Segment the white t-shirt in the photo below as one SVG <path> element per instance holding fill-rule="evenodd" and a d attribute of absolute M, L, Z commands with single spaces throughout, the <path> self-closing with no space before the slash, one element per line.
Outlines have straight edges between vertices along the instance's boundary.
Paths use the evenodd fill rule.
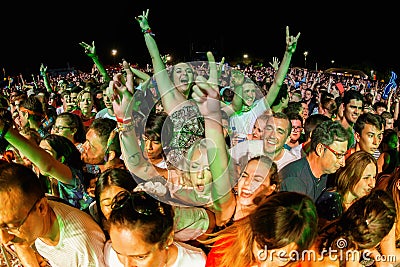
<path fill-rule="evenodd" d="M 229 119 L 229 124 L 233 134 L 237 133 L 240 134 L 251 134 L 253 129 L 254 124 L 257 118 L 267 110 L 267 108 L 265 104 L 264 98 L 257 100 L 253 103 L 252 109 L 246 112 L 236 113 L 230 116 Z"/>
<path fill-rule="evenodd" d="M 178 249 L 178 254 L 177 258 L 175 262 L 171 267 L 204 267 L 206 263 L 206 254 L 199 248 L 194 247 L 184 243 L 178 242 L 174 242 Z M 118 259 L 116 252 L 112 249 L 111 241 L 107 241 L 104 247 L 104 253 L 106 265 L 110 267 L 123 267 L 123 265 Z"/>
<path fill-rule="evenodd" d="M 229 150 L 231 157 L 234 161 L 234 163 L 238 165 L 242 168 L 245 166 L 250 159 L 264 154 L 263 147 L 263 140 L 246 140 L 236 145 Z M 284 154 L 282 158 L 278 160 L 274 160 L 278 167 L 278 171 L 291 162 L 297 159 L 296 155 L 292 153 L 288 150 L 284 148 Z"/>
<path fill-rule="evenodd" d="M 48 200 L 49 204 L 56 214 L 60 232 L 59 243 L 55 246 L 48 245 L 39 239 L 39 238 L 35 240 L 35 246 L 40 255 L 47 259 L 52 267 L 78 266 L 97 267 L 104 267 L 105 265 L 103 252 L 106 239 L 104 233 L 98 224 L 93 219 L 90 215 L 78 209 L 56 201 Z"/>

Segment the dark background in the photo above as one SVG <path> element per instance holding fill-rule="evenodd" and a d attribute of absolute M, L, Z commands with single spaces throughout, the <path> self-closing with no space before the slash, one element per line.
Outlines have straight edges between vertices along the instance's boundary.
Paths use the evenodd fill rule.
<path fill-rule="evenodd" d="M 154 33 L 161 53 L 170 54 L 175 62 L 196 60 L 201 54 L 197 52 L 213 51 L 219 61 L 223 55 L 227 62 L 238 62 L 245 52 L 254 62 L 263 60 L 266 65 L 275 56 L 281 59 L 285 48 L 285 26 L 289 26 L 291 36 L 301 32 L 297 49 L 292 60 L 292 66 L 325 69 L 332 67 L 343 67 L 375 71 L 390 77 L 390 70 L 398 72 L 400 59 L 398 42 L 399 28 L 399 13 L 392 4 L 381 1 L 370 3 L 364 2 L 326 2 L 308 3 L 302 0 L 292 3 L 285 1 L 272 2 L 268 1 L 244 1 L 236 3 L 228 1 L 114 1 L 79 1 L 74 0 L 43 3 L 12 1 L 7 9 L 2 9 L 2 41 L 0 59 L 0 67 L 4 68 L 7 75 L 39 73 L 40 64 L 44 63 L 50 69 L 74 67 L 89 72 L 93 62 L 85 54 L 79 42 L 83 41 L 89 43 L 94 41 L 101 60 L 106 65 L 120 62 L 122 58 L 142 66 L 151 62 L 140 28 L 134 18 L 149 7 L 149 23 Z M 114 58 L 111 54 L 111 49 L 117 49 L 118 53 Z M 303 54 L 305 50 L 309 52 L 305 63 Z"/>

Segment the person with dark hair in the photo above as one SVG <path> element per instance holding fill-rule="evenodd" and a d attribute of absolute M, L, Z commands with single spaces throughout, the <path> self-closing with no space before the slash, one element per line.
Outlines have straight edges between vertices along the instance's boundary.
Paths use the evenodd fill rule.
<path fill-rule="evenodd" d="M 55 123 L 52 128 L 51 133 L 54 134 L 61 135 L 67 138 L 74 143 L 76 147 L 80 150 L 82 145 L 86 139 L 85 132 L 82 120 L 79 116 L 73 113 L 67 112 L 63 112 L 58 115 L 56 119 Z"/>
<path fill-rule="evenodd" d="M 109 168 L 114 167 L 125 168 L 124 161 L 120 158 L 121 154 L 121 149 L 119 139 L 117 133 L 117 121 L 107 118 L 96 118 L 91 124 L 86 134 L 86 141 L 83 143 L 82 148 L 81 157 L 84 163 L 91 165 L 96 168 L 86 170 L 89 172 L 97 174 Z M 134 139 L 136 143 L 138 140 Z"/>
<path fill-rule="evenodd" d="M 341 123 L 344 128 L 349 131 L 349 136 L 348 149 L 354 147 L 356 143 L 354 136 L 354 132 L 353 127 L 361 113 L 363 112 L 363 95 L 359 91 L 355 90 L 349 90 L 344 92 L 344 95 L 342 99 L 341 107 L 338 112 L 339 112 L 338 116 Z M 340 115 L 341 109 L 343 110 L 343 116 L 344 117 L 340 118 L 341 114 Z"/>
<path fill-rule="evenodd" d="M 114 250 L 118 258 L 113 260 L 106 257 L 106 261 L 112 266 L 137 266 L 141 265 L 146 266 L 185 267 L 189 266 L 198 267 L 204 267 L 206 260 L 206 255 L 201 249 L 174 240 L 174 210 L 172 206 L 157 200 L 144 191 L 138 191 L 132 192 L 126 191 L 122 191 L 113 198 L 111 206 L 111 213 L 108 221 L 110 225 L 110 237 L 111 243 L 106 243 L 105 250 Z M 133 258 L 132 255 L 138 255 Z"/>
<path fill-rule="evenodd" d="M 328 121 L 330 119 L 326 116 L 321 114 L 313 114 L 307 118 L 304 123 L 304 141 L 297 146 L 291 149 L 291 153 L 293 154 L 299 159 L 306 156 L 310 150 L 311 138 L 312 133 L 316 126 L 324 121 Z"/>
<path fill-rule="evenodd" d="M 46 192 L 59 197 L 67 201 L 72 205 L 83 210 L 86 209 L 93 200 L 92 198 L 88 196 L 83 185 L 83 163 L 80 158 L 80 152 L 70 140 L 62 136 L 50 134 L 42 139 L 39 146 L 29 140 L 22 135 L 15 129 L 11 127 L 6 123 L 0 121 L 0 127 L 6 129 L 4 138 L 22 154 L 32 162 L 38 169 L 41 175 L 48 177 L 52 183 L 47 184 L 43 184 L 44 188 Z"/>
<path fill-rule="evenodd" d="M 249 215 L 235 222 L 230 226 L 214 234 L 205 243 L 213 245 L 207 257 L 206 267 L 232 267 L 255 266 L 284 266 L 300 262 L 300 258 L 291 257 L 294 250 L 299 255 L 303 255 L 303 251 L 309 249 L 313 243 L 317 234 L 317 213 L 316 208 L 312 200 L 308 196 L 294 192 L 277 192 L 261 200 L 253 212 Z M 277 251 L 285 253 L 282 257 L 273 253 Z"/>
<path fill-rule="evenodd" d="M 378 149 L 382 139 L 384 129 L 383 124 L 383 120 L 379 115 L 371 113 L 362 113 L 358 118 L 353 127 L 355 139 L 356 143 L 354 147 L 350 148 L 347 153 L 346 157 L 358 150 L 363 150 L 371 154 L 373 154 L 376 159 L 379 157 L 379 150 Z M 375 152 L 378 152 L 376 155 Z"/>
<path fill-rule="evenodd" d="M 116 120 L 116 118 L 113 109 L 111 97 L 106 92 L 108 85 L 108 83 L 104 83 L 99 87 L 101 88 L 102 96 L 102 101 L 104 104 L 104 108 L 100 109 L 98 109 L 98 111 L 96 114 L 95 118 L 109 118 L 115 120 Z"/>
<path fill-rule="evenodd" d="M 36 174 L 29 168 L 23 165 L 15 163 L 0 164 L 0 222 L 1 244 L 13 244 L 16 252 L 23 266 L 44 266 L 45 262 L 39 264 L 35 250 L 52 266 L 88 266 L 105 267 L 103 249 L 105 241 L 105 235 L 97 223 L 86 213 L 76 208 L 46 196 L 45 192 L 38 181 Z"/>
<path fill-rule="evenodd" d="M 291 126 L 291 131 L 290 136 L 286 142 L 284 146 L 286 149 L 290 150 L 294 147 L 298 146 L 302 140 L 303 134 L 303 118 L 297 113 L 288 113 L 287 115 L 291 122 L 292 128 Z"/>
<path fill-rule="evenodd" d="M 46 116 L 46 115 L 43 109 L 43 106 L 39 99 L 32 95 L 20 104 L 19 111 L 19 127 L 27 127 L 32 128 L 39 132 L 41 137 L 45 137 L 50 132 L 45 129 L 43 124 L 43 120 Z"/>
<path fill-rule="evenodd" d="M 332 118 L 336 116 L 338 110 L 336 101 L 335 100 L 333 94 L 323 91 L 321 94 L 320 100 L 318 106 L 318 114 L 321 114 L 326 116 L 330 118 Z"/>
<path fill-rule="evenodd" d="M 395 224 L 396 216 L 396 208 L 392 198 L 386 191 L 377 189 L 355 201 L 343 214 L 339 219 L 328 224 L 319 231 L 318 236 L 310 251 L 307 256 L 302 258 L 303 261 L 301 265 L 310 267 L 315 266 L 371 266 L 374 262 L 377 263 L 390 264 L 393 258 L 386 257 L 390 255 L 381 255 L 377 248 L 381 243 L 389 234 Z"/>
<path fill-rule="evenodd" d="M 381 113 L 388 110 L 387 108 L 387 104 L 383 103 L 385 102 L 378 101 L 373 104 L 374 113 L 378 115 L 379 115 L 383 114 Z"/>
<path fill-rule="evenodd" d="M 279 171 L 282 178 L 281 191 L 293 191 L 309 195 L 315 202 L 326 187 L 328 174 L 335 173 L 340 167 L 345 166 L 345 153 L 347 149 L 348 133 L 338 120 L 333 122 L 329 120 L 321 123 L 313 130 L 311 138 L 310 151 L 306 156 L 290 163 Z"/>
<path fill-rule="evenodd" d="M 144 156 L 157 168 L 161 175 L 165 176 L 168 168 L 166 157 L 166 150 L 168 153 L 168 147 L 171 141 L 172 125 L 170 121 L 167 113 L 163 112 L 159 113 L 150 113 L 145 122 L 145 128 L 141 140 L 143 142 L 144 152 Z"/>
<path fill-rule="evenodd" d="M 396 171 L 397 168 L 400 164 L 400 158 L 398 149 L 399 145 L 399 141 L 398 136 L 396 131 L 392 129 L 388 129 L 383 132 L 383 137 L 379 147 L 380 152 L 380 156 L 377 160 L 378 164 L 378 171 L 380 175 L 386 174 L 390 174 Z"/>

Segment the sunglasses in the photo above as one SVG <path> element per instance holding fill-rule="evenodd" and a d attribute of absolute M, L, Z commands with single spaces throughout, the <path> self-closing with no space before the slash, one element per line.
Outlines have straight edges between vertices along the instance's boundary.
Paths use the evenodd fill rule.
<path fill-rule="evenodd" d="M 150 216 L 159 214 L 165 216 L 164 208 L 160 205 L 162 204 L 144 191 L 131 192 L 127 191 L 120 191 L 114 198 L 111 207 L 112 210 L 117 210 L 121 209 L 125 207 L 129 208 L 129 204 L 138 213 L 144 215 Z"/>

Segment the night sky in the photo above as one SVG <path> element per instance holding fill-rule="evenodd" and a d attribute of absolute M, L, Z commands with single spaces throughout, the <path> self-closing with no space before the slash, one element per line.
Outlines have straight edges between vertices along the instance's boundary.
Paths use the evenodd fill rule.
<path fill-rule="evenodd" d="M 301 32 L 297 49 L 292 60 L 292 66 L 304 67 L 304 50 L 309 52 L 306 64 L 309 69 L 326 69 L 330 67 L 349 67 L 356 68 L 367 63 L 372 69 L 382 72 L 399 69 L 400 52 L 396 41 L 400 32 L 399 28 L 398 13 L 394 7 L 381 1 L 371 5 L 366 2 L 355 3 L 345 2 L 321 2 L 315 4 L 298 1 L 294 4 L 284 1 L 273 2 L 269 1 L 245 1 L 238 3 L 217 0 L 189 1 L 110 1 L 104 5 L 99 1 L 72 0 L 47 3 L 22 2 L 12 1 L 9 8 L 2 10 L 2 43 L 0 51 L 0 66 L 5 69 L 6 75 L 38 73 L 40 64 L 44 63 L 50 69 L 72 67 L 86 71 L 90 70 L 93 61 L 85 55 L 79 42 L 95 43 L 101 61 L 105 64 L 111 64 L 125 58 L 129 62 L 144 65 L 151 62 L 140 28 L 134 17 L 141 14 L 143 10 L 150 8 L 149 21 L 162 54 L 171 54 L 176 61 L 192 61 L 201 52 L 212 50 L 219 61 L 223 55 L 227 62 L 236 60 L 246 53 L 251 57 L 270 62 L 275 55 L 281 59 L 285 48 L 285 26 L 289 26 L 291 36 Z M 117 49 L 118 53 L 114 60 L 111 54 L 111 49 Z"/>

